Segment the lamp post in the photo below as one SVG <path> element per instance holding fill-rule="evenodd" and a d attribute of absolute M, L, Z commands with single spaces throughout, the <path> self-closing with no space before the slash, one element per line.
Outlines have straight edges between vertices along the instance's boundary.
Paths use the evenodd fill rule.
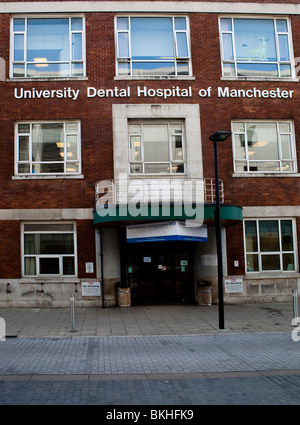
<path fill-rule="evenodd" d="M 215 177 L 216 206 L 214 218 L 215 220 L 216 242 L 217 246 L 218 276 L 218 288 L 219 310 L 219 329 L 224 329 L 224 310 L 223 287 L 223 273 L 222 250 L 221 227 L 220 200 L 219 185 L 218 157 L 217 152 L 217 142 L 224 142 L 231 134 L 231 132 L 225 131 L 217 131 L 208 138 L 213 142 L 214 146 L 214 155 Z"/>

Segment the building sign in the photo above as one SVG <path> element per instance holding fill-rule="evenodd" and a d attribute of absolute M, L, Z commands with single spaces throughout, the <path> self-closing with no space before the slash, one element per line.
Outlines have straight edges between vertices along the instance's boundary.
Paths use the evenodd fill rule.
<path fill-rule="evenodd" d="M 48 89 L 36 89 L 38 88 L 25 89 L 22 87 L 14 88 L 14 97 L 17 99 L 68 99 L 75 101 L 84 96 L 88 98 L 128 98 L 132 97 L 145 98 L 159 98 L 165 100 L 172 98 L 209 98 L 213 97 L 224 98 L 273 99 L 287 99 L 293 98 L 295 90 L 287 90 L 276 87 L 272 89 L 259 89 L 255 87 L 247 89 L 238 89 L 227 87 L 217 87 L 193 88 L 190 86 L 187 88 L 182 88 L 178 86 L 171 86 L 167 88 L 152 88 L 148 86 L 142 86 L 122 88 L 116 86 L 111 88 L 105 88 L 87 87 L 86 91 L 69 87 L 61 89 L 50 88 Z"/>
<path fill-rule="evenodd" d="M 90 280 L 87 282 L 82 282 L 82 296 L 100 296 L 101 294 L 101 287 L 100 282 L 97 282 Z"/>
<path fill-rule="evenodd" d="M 225 293 L 243 293 L 243 279 L 241 278 L 232 277 L 229 279 L 225 280 Z"/>
<path fill-rule="evenodd" d="M 139 225 L 127 226 L 127 243 L 149 242 L 172 241 L 191 241 L 206 242 L 208 241 L 207 226 L 204 225 L 199 227 L 187 227 L 184 222 L 174 221 L 169 222 L 152 223 L 144 225 Z"/>
<path fill-rule="evenodd" d="M 93 273 L 94 271 L 94 263 L 92 262 L 87 262 L 85 263 L 86 267 L 86 273 Z"/>

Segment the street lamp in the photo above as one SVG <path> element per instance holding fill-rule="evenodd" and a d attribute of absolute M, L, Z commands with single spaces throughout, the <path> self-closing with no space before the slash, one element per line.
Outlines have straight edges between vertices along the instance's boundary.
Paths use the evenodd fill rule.
<path fill-rule="evenodd" d="M 214 218 L 215 220 L 216 242 L 217 246 L 218 276 L 218 287 L 219 309 L 219 329 L 224 329 L 224 311 L 223 288 L 223 275 L 222 252 L 221 225 L 220 203 L 219 184 L 218 160 L 217 149 L 217 142 L 224 142 L 231 134 L 231 132 L 225 131 L 217 131 L 208 138 L 213 142 L 214 146 L 214 155 L 215 177 L 216 206 Z"/>

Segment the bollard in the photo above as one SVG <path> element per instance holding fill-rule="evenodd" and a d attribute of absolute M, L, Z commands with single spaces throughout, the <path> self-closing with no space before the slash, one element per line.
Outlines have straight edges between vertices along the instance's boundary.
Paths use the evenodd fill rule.
<path fill-rule="evenodd" d="M 297 326 L 299 320 L 298 315 L 298 307 L 297 294 L 297 290 L 295 289 L 293 289 L 293 320 L 292 322 L 294 326 Z"/>
<path fill-rule="evenodd" d="M 75 312 L 75 297 L 73 293 L 71 294 L 70 295 L 70 310 L 71 328 L 71 332 L 76 332 Z"/>

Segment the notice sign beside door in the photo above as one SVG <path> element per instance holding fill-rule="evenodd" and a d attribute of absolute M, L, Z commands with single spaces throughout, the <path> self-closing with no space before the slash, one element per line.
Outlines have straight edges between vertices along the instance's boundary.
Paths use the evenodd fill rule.
<path fill-rule="evenodd" d="M 100 282 L 97 282 L 90 280 L 87 282 L 82 282 L 82 296 L 100 296 L 101 294 L 101 289 Z"/>
<path fill-rule="evenodd" d="M 229 279 L 225 280 L 225 293 L 243 293 L 243 279 L 241 278 L 232 277 Z"/>

